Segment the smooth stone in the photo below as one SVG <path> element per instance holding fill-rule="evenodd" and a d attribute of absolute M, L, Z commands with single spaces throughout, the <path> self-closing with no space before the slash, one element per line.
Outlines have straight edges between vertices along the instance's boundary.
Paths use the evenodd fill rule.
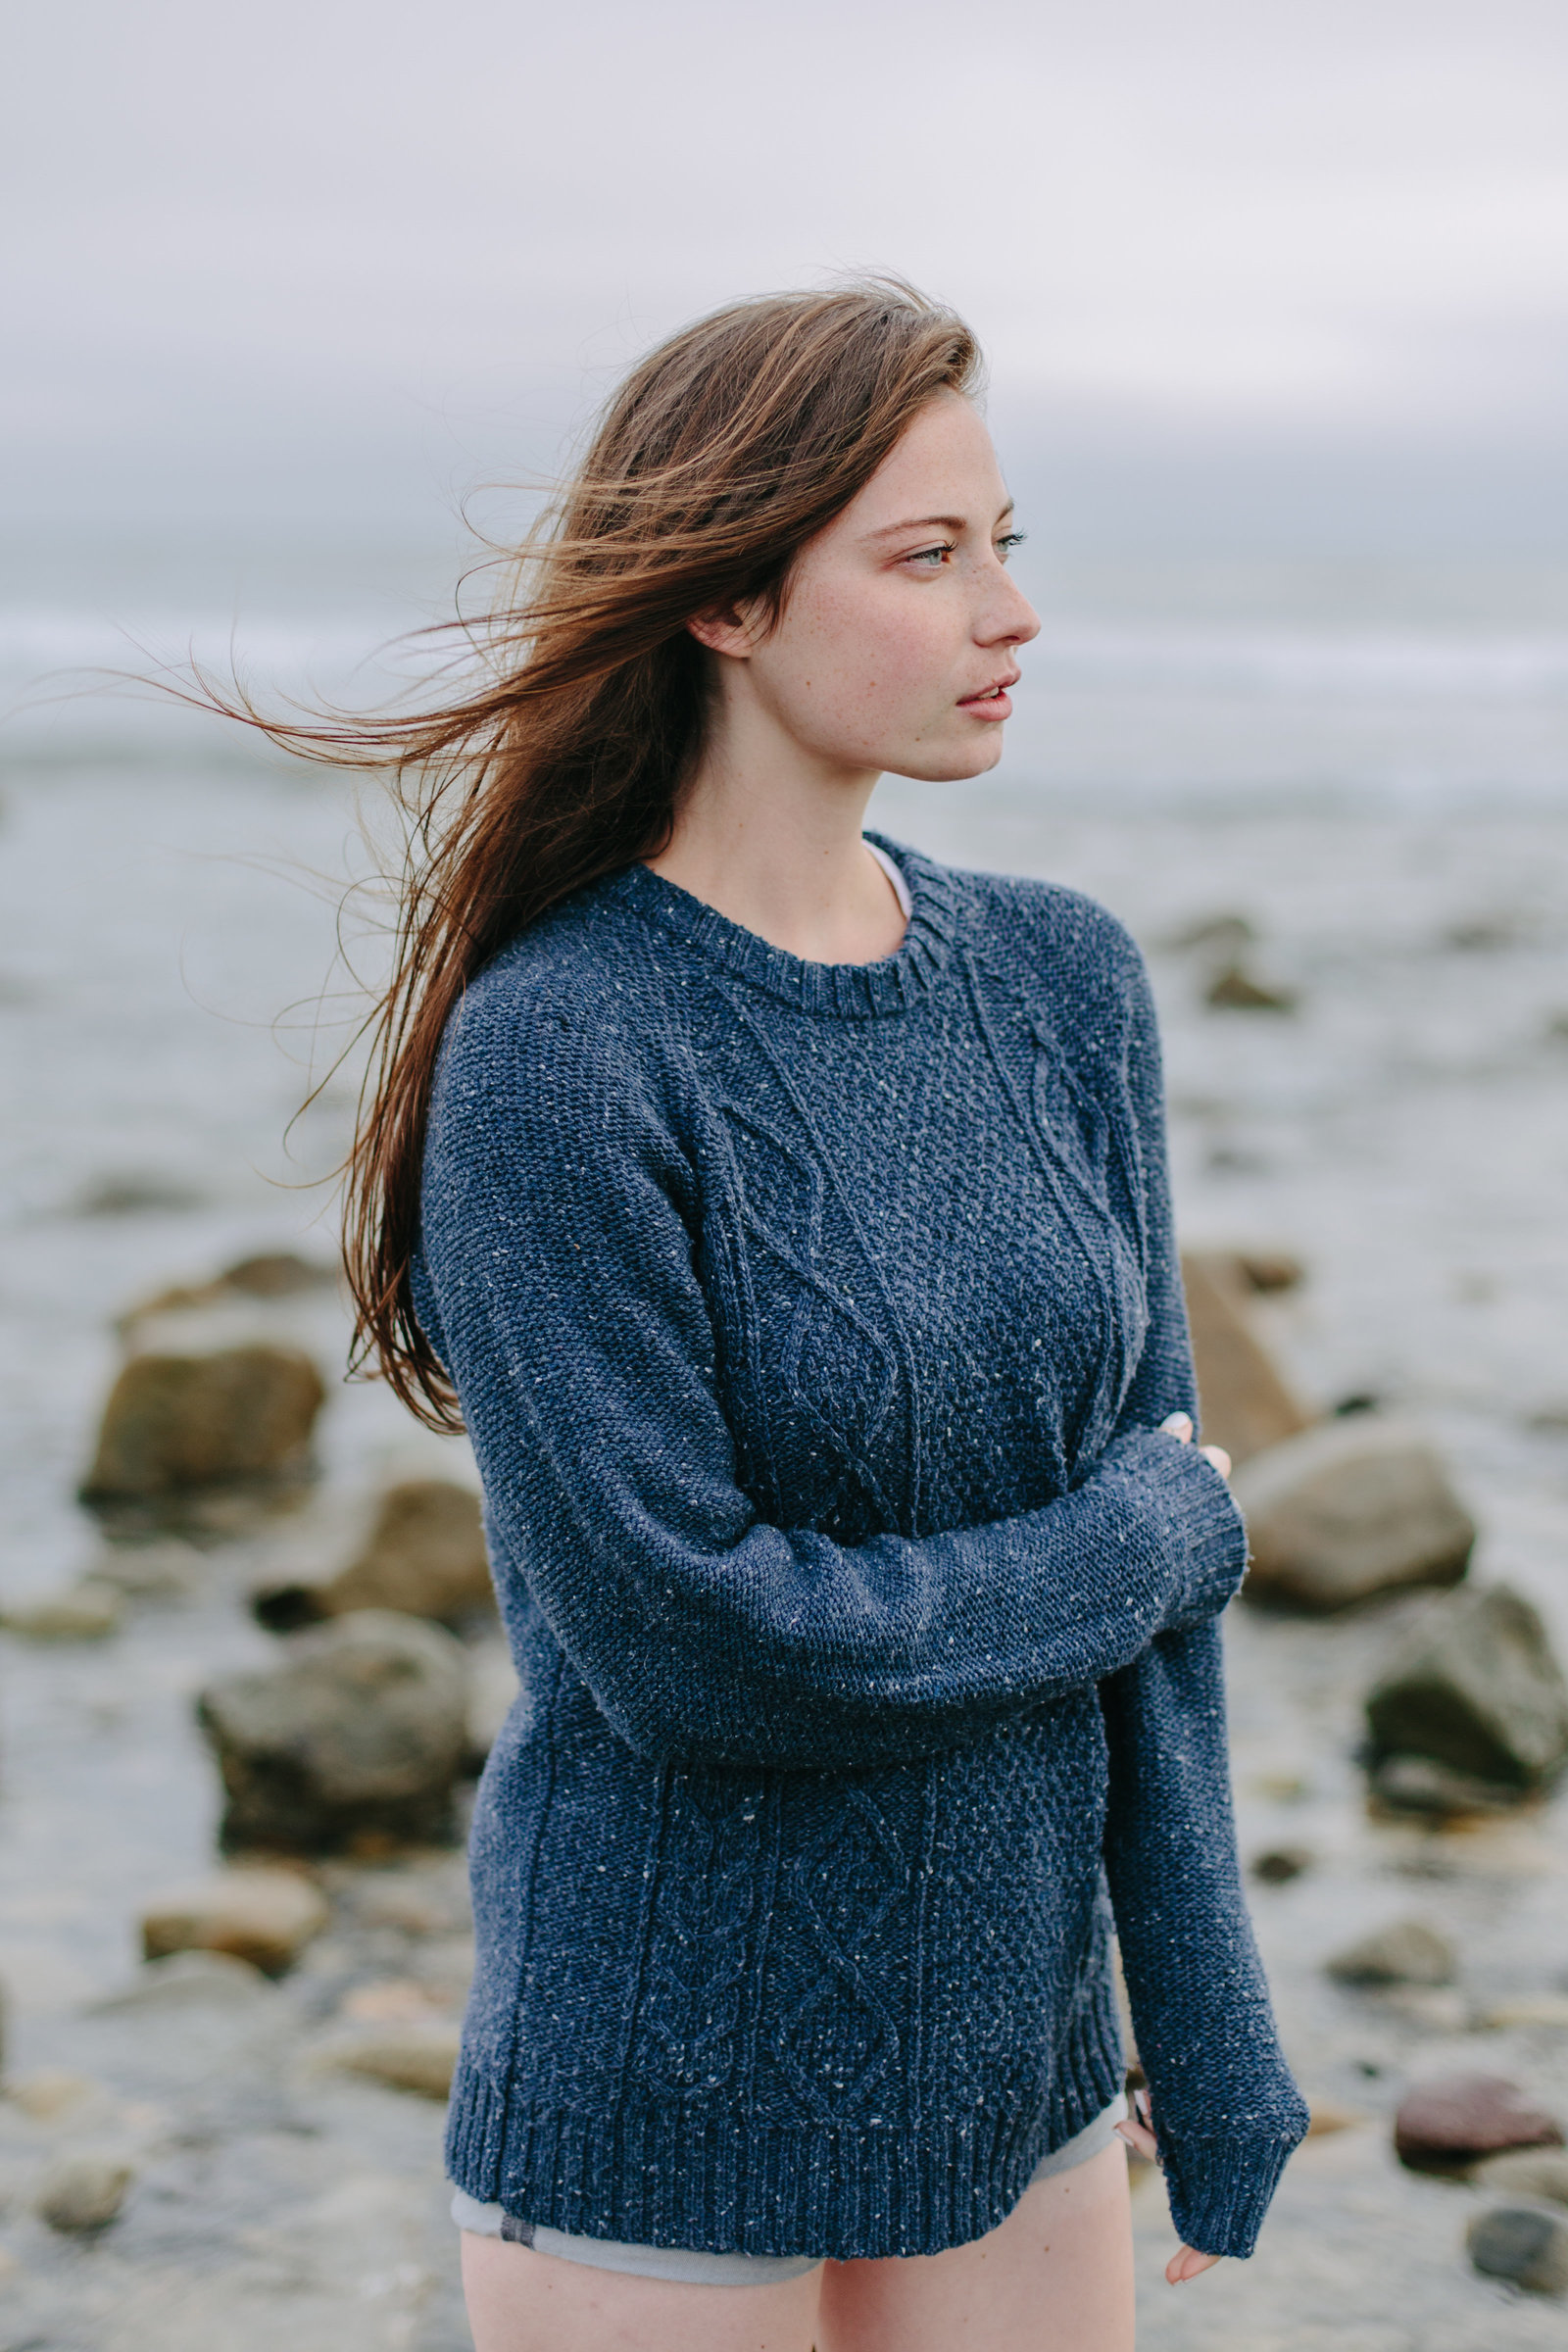
<path fill-rule="evenodd" d="M 1201 1406 L 1202 1438 L 1227 1449 L 1235 1465 L 1308 1427 L 1311 1416 L 1291 1391 L 1250 1321 L 1249 1304 L 1252 1293 L 1234 1251 L 1184 1252 L 1182 1271 Z"/>
<path fill-rule="evenodd" d="M 1213 1008 L 1288 1013 L 1296 1010 L 1298 1001 L 1298 993 L 1290 988 L 1261 981 L 1237 959 L 1225 963 L 1210 981 L 1204 992 L 1204 1004 Z"/>
<path fill-rule="evenodd" d="M 298 1873 L 280 1869 L 239 1868 L 170 1888 L 153 1897 L 141 1913 L 140 1928 L 144 1957 L 150 1962 L 182 1951 L 200 1949 L 233 1956 L 273 1977 L 283 1974 L 328 1920 L 329 1907 L 319 1888 Z"/>
<path fill-rule="evenodd" d="M 1517 1996 L 1489 2010 L 1483 2021 L 1488 2028 L 1502 2030 L 1518 2028 L 1568 2031 L 1568 1992 L 1547 1989 Z"/>
<path fill-rule="evenodd" d="M 1476 2167 L 1471 2178 L 1476 2186 L 1501 2194 L 1536 2198 L 1568 2206 L 1568 2153 L 1548 2150 L 1512 2150 L 1487 2159 Z"/>
<path fill-rule="evenodd" d="M 20 1638 L 38 1642 L 65 1642 L 105 1640 L 119 1630 L 122 1616 L 122 1597 L 109 1583 L 86 1578 L 54 1593 L 6 1609 L 0 1616 L 0 1626 Z"/>
<path fill-rule="evenodd" d="M 1446 1986 L 1452 1983 L 1456 1972 L 1456 1955 L 1446 1937 L 1418 1919 L 1402 1919 L 1376 1931 L 1326 1960 L 1326 1973 L 1340 1983 L 1356 1985 Z"/>
<path fill-rule="evenodd" d="M 1328 2136 L 1366 2125 L 1369 2119 L 1364 2113 L 1329 2102 L 1310 2101 L 1307 2138 Z"/>
<path fill-rule="evenodd" d="M 452 1481 L 431 1478 L 400 1481 L 381 1494 L 364 1543 L 349 1563 L 325 1581 L 285 1583 L 261 1590 L 253 1598 L 253 1610 L 261 1622 L 278 1632 L 367 1608 L 382 1608 L 455 1624 L 494 1605 L 478 1493 Z"/>
<path fill-rule="evenodd" d="M 185 1597 L 200 1590 L 208 1579 L 204 1554 L 194 1545 L 172 1538 L 147 1542 L 107 1544 L 92 1565 L 91 1578 L 127 1597 L 151 1599 Z"/>
<path fill-rule="evenodd" d="M 229 2009 L 247 2009 L 278 1999 L 270 1979 L 251 1962 L 220 1950 L 183 1950 L 147 1962 L 128 1984 L 88 2004 L 87 2014 L 102 2015 L 186 2009 L 194 2005 Z"/>
<path fill-rule="evenodd" d="M 1342 1610 L 1381 1592 L 1412 1585 L 1451 1585 L 1464 1575 L 1476 1539 L 1476 1527 L 1451 1488 L 1440 1457 L 1418 1431 L 1369 1412 L 1336 1420 L 1297 1434 L 1251 1456 L 1235 1472 L 1234 1491 L 1248 1524 L 1250 1554 L 1246 1590 L 1250 1598 L 1282 1602 L 1314 1612 Z"/>
<path fill-rule="evenodd" d="M 1396 1813 L 1419 1815 L 1442 1821 L 1515 1813 L 1531 1792 L 1520 1787 L 1479 1780 L 1420 1755 L 1391 1755 L 1378 1762 L 1370 1775 L 1369 1791 L 1377 1805 Z"/>
<path fill-rule="evenodd" d="M 318 2045 L 313 2056 L 317 2065 L 368 2078 L 400 2090 L 442 2101 L 449 2097 L 462 2033 L 456 2020 L 428 2020 L 368 2024 L 337 2035 Z"/>
<path fill-rule="evenodd" d="M 1500 2206 L 1475 2217 L 1466 2230 L 1466 2244 L 1474 2268 L 1485 2276 L 1502 2278 L 1535 2293 L 1559 2294 L 1568 2289 L 1568 2223 L 1549 2213 L 1526 2206 Z"/>
<path fill-rule="evenodd" d="M 1429 1607 L 1367 1696 L 1366 1710 L 1373 1756 L 1424 1755 L 1478 1780 L 1528 1788 L 1543 1785 L 1568 1758 L 1568 1690 L 1538 1610 L 1505 1585 L 1461 1589 Z"/>
<path fill-rule="evenodd" d="M 97 2094 L 100 2086 L 92 2079 L 66 2069 L 49 2067 L 37 2069 L 11 2079 L 5 2083 L 5 2096 L 34 2122 L 49 2123 Z"/>
<path fill-rule="evenodd" d="M 463 1648 L 453 1636 L 427 1621 L 386 1611 L 362 1611 L 286 1639 L 277 1664 L 225 1677 L 208 1687 L 198 1701 L 198 1719 L 218 1758 L 228 1799 L 221 1835 L 227 1846 L 267 1846 L 294 1851 L 379 1850 L 389 1843 L 438 1843 L 450 1836 L 453 1788 L 467 1755 L 468 1670 Z"/>
<path fill-rule="evenodd" d="M 1267 1885 L 1283 1885 L 1291 1883 L 1312 1867 L 1314 1858 L 1310 1850 L 1303 1847 L 1280 1847 L 1267 1849 L 1253 1856 L 1250 1867 L 1252 1876 Z"/>
<path fill-rule="evenodd" d="M 1518 2085 L 1506 2078 L 1478 2072 L 1435 2078 L 1413 2087 L 1401 2102 L 1395 2121 L 1395 2148 L 1401 2161 L 1415 2169 L 1460 2169 L 1480 2157 L 1514 2148 L 1563 2145 L 1563 2132 L 1553 2117 L 1528 2105 Z"/>
<path fill-rule="evenodd" d="M 84 2152 L 61 2157 L 47 2170 L 35 2200 L 34 2210 L 47 2225 L 59 2232 L 91 2231 L 105 2227 L 119 2216 L 135 2174 L 132 2165 L 121 2158 Z"/>
<path fill-rule="evenodd" d="M 255 1343 L 200 1354 L 149 1353 L 133 1355 L 122 1367 L 105 1405 L 95 1456 L 81 1492 L 87 1502 L 144 1501 L 190 1490 L 299 1476 L 308 1460 L 311 1436 L 326 1392 L 313 1359 L 297 1349 Z"/>

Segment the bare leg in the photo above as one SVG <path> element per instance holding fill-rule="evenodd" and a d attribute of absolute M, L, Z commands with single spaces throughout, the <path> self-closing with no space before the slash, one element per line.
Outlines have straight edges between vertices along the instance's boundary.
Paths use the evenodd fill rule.
<path fill-rule="evenodd" d="M 1132 2250 L 1125 2149 L 1119 2141 L 1086 2163 L 1034 2184 L 1004 2223 L 979 2240 L 935 2256 L 827 2264 L 823 2277 L 816 2352 L 1132 2352 L 1135 2329 Z"/>
<path fill-rule="evenodd" d="M 462 2236 L 463 2280 L 475 2352 L 811 2352 L 822 2271 L 813 2271 L 787 2282 L 760 2287 L 682 2284 L 614 2273 L 549 2256 L 511 2242 L 465 2231 Z"/>

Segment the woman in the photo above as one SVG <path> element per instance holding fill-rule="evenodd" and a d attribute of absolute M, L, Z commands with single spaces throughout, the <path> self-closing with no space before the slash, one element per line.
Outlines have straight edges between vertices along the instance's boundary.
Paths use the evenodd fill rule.
<path fill-rule="evenodd" d="M 1172 2279 L 1248 2251 L 1305 2114 L 1279 2053 L 1235 1869 L 1216 1618 L 1242 1579 L 1246 1540 L 1217 1459 L 1191 1443 L 1196 1399 L 1169 1221 L 1154 1020 L 1136 949 L 1103 909 L 1061 888 L 947 869 L 860 826 L 880 771 L 956 782 L 994 767 L 1033 613 L 1007 574 L 1011 511 L 974 397 L 979 356 L 963 324 L 897 284 L 740 304 L 656 350 L 616 393 L 467 701 L 401 725 L 396 749 L 431 786 L 352 1179 L 351 1254 L 365 1341 L 416 1410 L 472 1437 L 500 1603 L 523 1686 L 482 1779 L 471 1844 L 478 1954 L 447 2147 L 478 2352 L 1117 2352 L 1133 2333 L 1124 2137 L 1160 2156 L 1180 2235 Z M 1115 1923 L 1154 2126 L 1127 2120 L 1110 1941 Z"/>

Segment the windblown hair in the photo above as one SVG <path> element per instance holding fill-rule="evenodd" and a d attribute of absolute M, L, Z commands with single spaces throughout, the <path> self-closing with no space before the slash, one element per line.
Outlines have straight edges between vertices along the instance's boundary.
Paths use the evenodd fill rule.
<path fill-rule="evenodd" d="M 685 625 L 696 614 L 750 599 L 775 620 L 798 554 L 863 487 L 924 404 L 943 389 L 975 390 L 981 354 L 964 322 L 897 280 L 874 279 L 824 292 L 764 297 L 733 305 L 684 329 L 644 358 L 611 398 L 577 470 L 562 487 L 508 575 L 514 586 L 483 624 L 462 698 L 367 721 L 263 724 L 278 743 L 306 756 L 389 771 L 406 820 L 407 856 L 399 891 L 392 974 L 369 1016 L 370 1056 L 345 1179 L 344 1257 L 357 1312 L 355 1362 L 373 1365 L 417 1417 L 440 1430 L 462 1427 L 455 1391 L 418 1323 L 410 1289 L 428 1110 L 441 1033 L 466 985 L 506 944 L 563 899 L 606 874 L 656 855 L 669 842 L 679 795 L 703 750 L 708 659 Z"/>

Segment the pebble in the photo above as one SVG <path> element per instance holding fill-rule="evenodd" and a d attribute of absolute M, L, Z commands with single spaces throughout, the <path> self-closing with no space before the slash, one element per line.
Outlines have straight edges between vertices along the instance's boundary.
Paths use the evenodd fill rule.
<path fill-rule="evenodd" d="M 1497 2029 L 1528 2028 L 1568 2031 L 1568 1992 L 1547 1989 L 1517 1996 L 1489 2010 L 1483 2021 L 1488 2028 Z"/>
<path fill-rule="evenodd" d="M 1466 2243 L 1474 2269 L 1486 2276 L 1502 2278 L 1533 2292 L 1558 2295 L 1568 2290 L 1568 2222 L 1531 2206 L 1499 2206 L 1478 2216 L 1467 2227 Z"/>
<path fill-rule="evenodd" d="M 1325 1964 L 1327 1974 L 1342 1984 L 1363 1985 L 1446 1986 L 1452 1983 L 1456 1972 L 1456 1955 L 1448 1939 L 1420 1919 L 1403 1919 L 1389 1924 L 1330 1957 Z"/>
<path fill-rule="evenodd" d="M 65 2232 L 94 2230 L 105 2227 L 119 2216 L 134 2177 L 133 2167 L 122 2158 L 83 2152 L 62 2157 L 49 2168 L 38 2190 L 34 2208 L 39 2217 L 54 2230 Z"/>
<path fill-rule="evenodd" d="M 426 1621 L 388 1611 L 367 1609 L 286 1638 L 276 1664 L 220 1678 L 199 1696 L 197 1717 L 218 1758 L 228 1799 L 222 1830 L 224 1844 L 308 1852 L 384 1850 L 386 1843 L 439 1843 L 451 1835 L 453 1788 L 467 1755 L 468 1673 L 464 1649 L 451 1634 Z"/>
<path fill-rule="evenodd" d="M 406 2020 L 364 2025 L 318 2044 L 315 2057 L 318 2065 L 369 2078 L 395 2088 L 444 2102 L 448 2098 L 460 2044 L 460 2027 L 456 2021 L 431 2019 L 427 2021 Z"/>
<path fill-rule="evenodd" d="M 1476 1526 L 1456 1495 L 1438 1454 L 1418 1431 L 1373 1412 L 1332 1421 L 1287 1438 L 1249 1458 L 1235 1473 L 1234 1492 L 1248 1523 L 1251 1558 L 1245 1587 L 1250 1598 L 1276 1601 L 1313 1612 L 1331 1612 L 1360 1603 L 1383 1592 L 1413 1585 L 1451 1585 L 1463 1575 L 1476 1540 Z"/>
<path fill-rule="evenodd" d="M 1471 2177 L 1477 2186 L 1505 2195 L 1540 2199 L 1568 2206 L 1568 2152 L 1546 2149 L 1539 2150 L 1512 2150 L 1486 2159 L 1476 2167 Z"/>
<path fill-rule="evenodd" d="M 1311 1416 L 1292 1393 L 1251 1325 L 1247 1307 L 1252 1291 L 1233 1251 L 1184 1252 L 1182 1270 L 1201 1405 L 1202 1438 L 1225 1447 L 1236 1464 L 1307 1427 Z"/>
<path fill-rule="evenodd" d="M 1255 1855 L 1251 1863 L 1251 1874 L 1264 1884 L 1281 1885 L 1290 1883 L 1312 1867 L 1314 1858 L 1310 1850 L 1303 1847 L 1289 1846 L 1267 1849 Z"/>
<path fill-rule="evenodd" d="M 103 1640 L 119 1630 L 123 1609 L 120 1593 L 108 1583 L 93 1577 L 81 1580 L 47 1596 L 9 1608 L 0 1614 L 0 1626 L 21 1638 L 40 1642 L 62 1642 Z"/>
<path fill-rule="evenodd" d="M 35 2122 L 52 2122 L 98 2093 L 99 2086 L 92 2079 L 69 2070 L 58 2068 L 42 2068 L 9 2079 L 5 2087 L 6 2098 Z"/>
<path fill-rule="evenodd" d="M 1544 1785 L 1568 1758 L 1568 1689 L 1539 1613 L 1524 1597 L 1503 1585 L 1461 1589 L 1431 1604 L 1367 1696 L 1366 1711 L 1373 1756 L 1425 1756 L 1476 1780 L 1527 1789 Z"/>
<path fill-rule="evenodd" d="M 148 1962 L 128 1984 L 89 2004 L 88 2014 L 103 2015 L 136 2011 L 180 2010 L 196 2005 L 228 2009 L 245 2009 L 279 1998 L 268 1977 L 249 1961 L 219 1950 L 185 1950 Z"/>
<path fill-rule="evenodd" d="M 282 1975 L 328 1920 L 329 1908 L 319 1888 L 296 1871 L 240 1867 L 165 1890 L 151 1899 L 141 1913 L 140 1929 L 144 1958 L 153 1961 L 181 1951 L 204 1950 L 234 1956 L 270 1976 Z"/>
<path fill-rule="evenodd" d="M 1478 2157 L 1515 2148 L 1563 2145 L 1563 2132 L 1553 2117 L 1528 2105 L 1518 2085 L 1504 2077 L 1476 2073 L 1436 2078 L 1413 2087 L 1400 2104 L 1395 2122 L 1395 2148 L 1401 2161 L 1415 2169 L 1463 2169 Z"/>
<path fill-rule="evenodd" d="M 1210 981 L 1204 992 L 1204 1004 L 1214 1008 L 1253 1010 L 1286 1013 L 1296 1010 L 1298 1000 L 1295 990 L 1259 981 L 1239 959 L 1225 963 Z"/>
<path fill-rule="evenodd" d="M 1395 1754 L 1377 1761 L 1369 1777 L 1369 1793 L 1375 1805 L 1393 1813 L 1426 1816 L 1439 1822 L 1514 1813 L 1530 1792 L 1517 1786 L 1480 1780 L 1423 1756 Z"/>

